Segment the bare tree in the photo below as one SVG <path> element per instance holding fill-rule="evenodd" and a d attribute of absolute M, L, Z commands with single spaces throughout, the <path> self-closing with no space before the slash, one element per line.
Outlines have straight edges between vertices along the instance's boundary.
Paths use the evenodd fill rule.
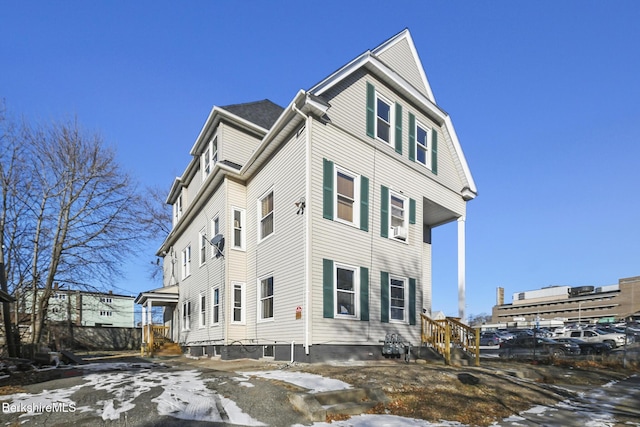
<path fill-rule="evenodd" d="M 28 284 L 33 330 L 30 341 L 35 344 L 41 342 L 50 297 L 56 282 L 63 282 L 75 287 L 95 287 L 118 274 L 123 261 L 148 235 L 147 230 L 140 227 L 141 219 L 145 217 L 142 202 L 130 177 L 118 167 L 114 152 L 106 146 L 100 135 L 84 132 L 75 120 L 44 126 L 32 126 L 23 123 L 19 131 L 4 132 L 7 152 L 17 152 L 15 157 L 6 156 L 2 158 L 3 200 L 15 206 L 2 205 L 3 224 L 10 223 L 3 218 L 13 218 L 14 229 L 19 231 L 10 251 L 1 254 L 1 259 L 20 266 L 12 269 L 23 273 L 19 282 L 13 281 L 13 291 Z M 4 197 L 5 192 L 14 198 Z M 5 238 L 9 235 L 4 229 Z"/>
<path fill-rule="evenodd" d="M 159 242 L 162 242 L 171 231 L 170 225 L 172 220 L 171 210 L 165 199 L 165 190 L 157 188 L 147 188 L 145 197 L 142 202 L 145 215 L 142 219 L 141 225 L 146 230 Z M 163 267 L 159 257 L 153 262 L 151 262 L 150 270 L 150 279 L 162 279 Z"/>

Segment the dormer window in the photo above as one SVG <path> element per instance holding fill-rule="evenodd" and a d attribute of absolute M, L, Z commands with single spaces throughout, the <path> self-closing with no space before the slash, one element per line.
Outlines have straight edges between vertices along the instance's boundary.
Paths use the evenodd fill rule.
<path fill-rule="evenodd" d="M 203 181 L 209 176 L 218 160 L 218 152 L 217 135 L 209 143 L 206 147 L 202 155 L 202 161 Z"/>
<path fill-rule="evenodd" d="M 182 195 L 179 195 L 174 205 L 174 225 L 177 224 L 182 215 L 183 211 L 183 206 Z"/>

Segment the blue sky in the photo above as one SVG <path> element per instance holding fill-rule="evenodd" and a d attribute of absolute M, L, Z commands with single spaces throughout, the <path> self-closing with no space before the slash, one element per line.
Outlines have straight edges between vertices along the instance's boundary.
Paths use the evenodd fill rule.
<path fill-rule="evenodd" d="M 100 132 L 116 148 L 122 165 L 144 185 L 168 188 L 189 162 L 188 154 L 212 106 L 269 99 L 285 107 L 299 89 L 306 89 L 364 51 L 373 48 L 405 28 L 409 28 L 438 104 L 450 114 L 480 194 L 467 207 L 467 314 L 491 313 L 498 285 L 504 287 L 507 303 L 516 292 L 552 285 L 604 285 L 617 283 L 619 278 L 640 275 L 640 203 L 638 196 L 640 145 L 640 3 L 636 1 L 394 1 L 188 1 L 0 1 L 0 94 L 10 111 L 37 121 L 59 120 L 76 115 L 85 128 Z M 433 231 L 433 309 L 457 316 L 457 233 L 455 223 Z M 133 258 L 125 277 L 114 284 L 115 289 L 134 294 L 161 285 L 148 279 L 147 270 L 159 241 Z"/>

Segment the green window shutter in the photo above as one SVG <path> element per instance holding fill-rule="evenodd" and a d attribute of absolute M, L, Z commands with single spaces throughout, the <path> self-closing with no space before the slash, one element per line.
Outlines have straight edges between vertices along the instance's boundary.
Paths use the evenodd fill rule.
<path fill-rule="evenodd" d="M 409 158 L 411 161 L 415 161 L 416 154 L 415 129 L 416 122 L 415 121 L 415 116 L 411 113 L 409 113 Z"/>
<path fill-rule="evenodd" d="M 334 275 L 333 260 L 323 259 L 323 318 L 334 318 Z"/>
<path fill-rule="evenodd" d="M 416 279 L 410 278 L 409 281 L 409 321 L 410 325 L 416 325 Z"/>
<path fill-rule="evenodd" d="M 388 238 L 389 228 L 389 214 L 388 216 L 389 208 L 389 190 L 386 186 L 381 186 L 381 221 L 380 219 L 381 227 L 381 237 Z"/>
<path fill-rule="evenodd" d="M 415 224 L 416 222 L 416 201 L 413 199 L 409 199 L 409 223 L 411 224 Z"/>
<path fill-rule="evenodd" d="M 334 170 L 334 166 L 333 162 L 323 158 L 323 217 L 330 220 L 333 220 L 334 206 L 334 195 L 333 186 Z"/>
<path fill-rule="evenodd" d="M 381 271 L 381 289 L 380 287 L 381 293 L 381 322 L 386 323 L 390 322 L 389 321 L 389 275 L 387 272 Z"/>
<path fill-rule="evenodd" d="M 431 169 L 433 173 L 437 175 L 438 171 L 437 162 L 438 140 L 438 136 L 437 132 L 435 128 L 433 128 L 432 131 L 432 145 L 431 149 L 432 159 L 432 167 Z"/>
<path fill-rule="evenodd" d="M 400 154 L 402 154 L 402 106 L 396 102 L 395 121 L 395 151 Z"/>
<path fill-rule="evenodd" d="M 369 270 L 365 267 L 361 267 L 360 270 L 360 321 L 369 321 Z"/>
<path fill-rule="evenodd" d="M 375 89 L 373 85 L 367 82 L 366 105 L 366 131 L 368 136 L 374 138 L 375 136 Z"/>
<path fill-rule="evenodd" d="M 369 178 L 362 176 L 360 178 L 360 229 L 364 231 L 368 232 L 369 204 Z"/>

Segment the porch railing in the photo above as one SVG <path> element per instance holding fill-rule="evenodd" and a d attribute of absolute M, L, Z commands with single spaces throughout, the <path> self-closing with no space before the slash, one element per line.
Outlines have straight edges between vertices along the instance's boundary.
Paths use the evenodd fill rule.
<path fill-rule="evenodd" d="M 169 335 L 170 327 L 162 325 L 156 325 L 150 324 L 148 325 L 144 325 L 142 329 L 142 344 L 141 353 L 143 354 L 152 355 L 155 350 L 163 343 L 169 340 Z"/>
<path fill-rule="evenodd" d="M 443 356 L 444 360 L 447 365 L 451 365 L 451 353 L 453 348 L 458 348 L 474 358 L 475 366 L 479 366 L 479 330 L 470 327 L 462 323 L 457 319 L 448 317 L 442 320 L 434 320 L 421 313 L 422 331 L 422 342 L 428 346 L 432 347 L 436 352 Z"/>

